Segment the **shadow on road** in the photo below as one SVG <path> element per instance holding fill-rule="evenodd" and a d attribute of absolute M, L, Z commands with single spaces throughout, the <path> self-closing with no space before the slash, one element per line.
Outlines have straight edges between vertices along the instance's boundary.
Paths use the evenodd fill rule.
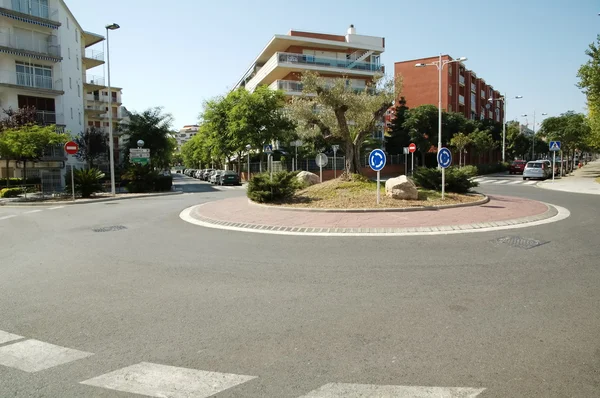
<path fill-rule="evenodd" d="M 217 192 L 215 191 L 219 191 L 213 187 L 210 183 L 202 181 L 180 174 L 172 174 L 173 178 L 174 189 L 177 191 L 182 191 L 187 193 Z"/>

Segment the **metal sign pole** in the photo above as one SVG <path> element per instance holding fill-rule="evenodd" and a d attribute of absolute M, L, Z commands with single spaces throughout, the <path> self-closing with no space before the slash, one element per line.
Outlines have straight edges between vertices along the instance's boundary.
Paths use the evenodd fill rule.
<path fill-rule="evenodd" d="M 414 153 L 415 152 L 411 153 L 411 176 L 413 175 L 414 169 Z"/>
<path fill-rule="evenodd" d="M 71 176 L 72 192 L 72 196 L 74 202 L 75 200 L 75 192 L 74 177 L 74 173 L 73 166 L 71 163 Z"/>
<path fill-rule="evenodd" d="M 270 170 L 270 181 L 272 181 L 273 173 L 273 167 L 272 154 L 269 154 L 268 161 L 269 162 L 268 166 Z"/>
<path fill-rule="evenodd" d="M 337 178 L 337 174 L 336 161 L 336 152 L 334 149 L 334 178 Z"/>
<path fill-rule="evenodd" d="M 552 174 L 552 181 L 556 180 L 555 179 L 555 167 L 556 155 L 556 151 L 553 151 L 553 157 Z"/>
<path fill-rule="evenodd" d="M 322 166 L 320 163 L 319 167 L 320 171 L 320 181 L 322 184 Z"/>
<path fill-rule="evenodd" d="M 445 168 L 442 168 L 442 200 L 446 199 L 445 198 Z"/>
<path fill-rule="evenodd" d="M 380 203 L 380 171 L 377 171 L 377 205 L 381 204 Z"/>
<path fill-rule="evenodd" d="M 404 169 L 404 173 L 405 175 L 409 174 L 407 172 L 407 155 L 405 151 L 404 155 L 405 159 Z"/>
<path fill-rule="evenodd" d="M 564 164 L 564 159 L 562 150 L 560 151 L 561 165 L 561 171 L 560 176 L 562 177 L 564 174 L 564 168 L 563 170 Z"/>

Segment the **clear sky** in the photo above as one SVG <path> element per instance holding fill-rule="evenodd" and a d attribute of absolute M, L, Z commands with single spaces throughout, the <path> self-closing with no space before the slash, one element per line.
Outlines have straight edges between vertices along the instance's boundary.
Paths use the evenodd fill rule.
<path fill-rule="evenodd" d="M 446 53 L 453 57 L 468 56 L 466 66 L 499 90 L 510 96 L 521 95 L 525 98 L 508 103 L 508 119 L 515 119 L 522 114 L 545 113 L 556 115 L 568 110 L 585 112 L 585 97 L 575 85 L 577 68 L 588 59 L 584 52 L 600 31 L 600 3 L 596 0 L 451 0 L 406 1 L 332 0 L 274 1 L 268 0 L 181 0 L 155 3 L 139 0 L 106 0 L 92 5 L 88 0 L 65 0 L 84 30 L 104 34 L 104 25 L 115 22 L 122 26 L 110 35 L 112 85 L 123 87 L 123 104 L 130 110 L 141 111 L 149 107 L 161 106 L 175 117 L 175 128 L 196 123 L 204 100 L 224 93 L 234 85 L 274 34 L 284 34 L 293 29 L 344 35 L 349 24 L 354 24 L 358 34 L 381 36 L 386 38 L 386 50 L 381 59 L 390 73 L 394 62 Z M 90 73 L 103 74 L 101 68 Z"/>

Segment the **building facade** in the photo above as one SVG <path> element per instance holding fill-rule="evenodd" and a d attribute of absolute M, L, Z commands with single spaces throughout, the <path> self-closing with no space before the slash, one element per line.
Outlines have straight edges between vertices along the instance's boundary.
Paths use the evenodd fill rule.
<path fill-rule="evenodd" d="M 63 0 L 0 0 L 0 109 L 11 109 L 32 106 L 36 108 L 38 123 L 46 125 L 56 124 L 57 129 L 74 137 L 84 131 L 89 125 L 104 122 L 107 106 L 103 113 L 88 112 L 91 104 L 99 110 L 102 102 L 90 104 L 90 95 L 105 88 L 104 79 L 91 74 L 91 69 L 101 67 L 104 63 L 103 36 L 86 31 L 80 25 Z M 63 177 L 67 164 L 78 165 L 71 155 L 67 158 L 61 146 L 56 148 L 50 148 L 43 160 L 28 167 L 28 177 L 41 177 L 49 186 L 59 187 L 63 185 Z M 4 165 L 1 177 L 22 177 L 22 164 L 12 161 L 7 169 Z M 116 89 L 117 99 L 115 121 L 119 122 L 120 89 Z"/>
<path fill-rule="evenodd" d="M 375 76 L 384 72 L 384 67 L 381 62 L 381 55 L 385 49 L 385 39 L 382 37 L 358 35 L 352 24 L 348 29 L 346 35 L 326 34 L 291 30 L 286 35 L 275 35 L 261 52 L 244 75 L 237 83 L 235 88 L 244 87 L 252 92 L 258 85 L 266 85 L 275 90 L 282 90 L 290 97 L 302 94 L 301 73 L 308 70 L 317 72 L 326 79 L 346 78 L 348 84 L 357 89 L 364 89 L 368 83 L 372 81 Z M 375 134 L 379 138 L 383 139 L 383 127 Z"/>
<path fill-rule="evenodd" d="M 496 90 L 483 79 L 478 77 L 473 71 L 468 70 L 462 62 L 453 62 L 444 66 L 442 73 L 442 107 L 445 111 L 462 113 L 467 119 L 478 120 L 488 119 L 501 123 L 504 117 L 502 104 L 500 91 Z M 417 68 L 416 64 L 428 64 L 439 61 L 439 56 L 396 62 L 394 66 L 394 73 L 395 77 L 402 76 L 403 80 L 402 96 L 406 98 L 406 105 L 411 108 L 427 104 L 438 106 L 439 99 L 439 84 L 438 69 L 434 67 Z M 448 55 L 442 55 L 442 61 L 450 61 L 454 59 Z"/>
<path fill-rule="evenodd" d="M 181 150 L 181 147 L 187 142 L 194 136 L 198 133 L 199 129 L 199 125 L 185 125 L 179 132 L 175 137 L 177 144 L 177 150 Z"/>

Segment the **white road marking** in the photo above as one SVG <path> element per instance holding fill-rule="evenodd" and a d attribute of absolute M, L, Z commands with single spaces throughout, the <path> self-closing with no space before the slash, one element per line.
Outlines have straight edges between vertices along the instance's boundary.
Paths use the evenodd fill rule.
<path fill-rule="evenodd" d="M 478 182 L 484 181 L 487 179 L 483 178 L 476 178 L 474 179 L 473 180 L 473 181 Z"/>
<path fill-rule="evenodd" d="M 383 397 L 406 398 L 473 398 L 477 396 L 486 389 L 484 388 L 438 387 L 410 386 L 378 385 L 357 384 L 329 383 L 299 398 L 376 398 Z"/>
<path fill-rule="evenodd" d="M 514 181 L 512 181 L 507 184 L 522 184 L 523 182 L 524 181 L 516 180 Z"/>
<path fill-rule="evenodd" d="M 14 368 L 31 373 L 36 372 L 91 356 L 92 353 L 85 352 L 63 347 L 32 339 L 0 347 L 0 365 Z"/>
<path fill-rule="evenodd" d="M 526 181 L 522 183 L 528 185 L 533 185 L 539 183 L 536 181 Z"/>
<path fill-rule="evenodd" d="M 154 397 L 185 398 L 207 398 L 225 390 L 256 378 L 256 376 L 251 376 L 213 372 L 142 362 L 141 363 L 120 369 L 82 382 L 81 384 Z"/>
<path fill-rule="evenodd" d="M 492 182 L 492 180 L 487 179 L 483 179 L 479 181 L 477 181 L 481 184 L 488 184 Z"/>
<path fill-rule="evenodd" d="M 39 210 L 33 210 L 22 213 L 25 214 L 31 214 L 41 212 L 43 211 L 41 210 L 37 209 Z"/>
<path fill-rule="evenodd" d="M 503 184 L 509 181 L 510 180 L 497 180 L 493 182 L 496 184 Z"/>
<path fill-rule="evenodd" d="M 65 208 L 65 206 L 58 206 L 54 207 L 48 208 L 48 210 L 55 210 Z"/>
<path fill-rule="evenodd" d="M 4 216 L 0 217 L 0 220 L 4 220 L 16 217 L 16 215 L 7 215 L 9 216 Z"/>
<path fill-rule="evenodd" d="M 17 340 L 24 338 L 25 337 L 13 334 L 0 330 L 0 344 L 1 344 L 12 341 Z"/>

